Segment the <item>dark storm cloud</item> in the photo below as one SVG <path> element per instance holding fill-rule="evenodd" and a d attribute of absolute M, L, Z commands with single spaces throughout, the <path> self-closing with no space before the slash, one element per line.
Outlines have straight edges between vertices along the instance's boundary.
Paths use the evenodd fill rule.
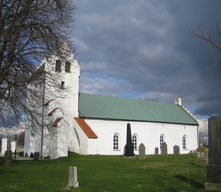
<path fill-rule="evenodd" d="M 112 1 L 95 0 L 91 1 L 87 0 L 76 0 L 75 3 L 78 8 L 75 15 L 74 42 L 77 49 L 77 59 L 79 60 L 81 67 L 80 91 L 107 95 L 111 95 L 136 98 L 164 102 L 173 102 L 174 98 L 178 96 L 182 98 L 184 106 L 200 106 L 195 111 L 195 115 L 217 115 L 221 116 L 219 109 L 221 105 L 220 99 L 221 95 L 220 83 L 221 75 L 212 72 L 211 68 L 221 72 L 220 64 L 214 62 L 221 53 L 216 50 L 207 42 L 193 36 L 188 29 L 198 31 L 198 25 L 200 24 L 208 31 L 213 23 L 212 36 L 215 42 L 221 42 L 221 38 L 215 33 L 216 27 L 217 19 L 221 17 L 220 6 L 221 8 L 221 1 L 191 0 L 184 1 L 168 0 L 161 1 L 157 0 L 150 1 L 142 0 L 134 1 L 130 0 Z"/>

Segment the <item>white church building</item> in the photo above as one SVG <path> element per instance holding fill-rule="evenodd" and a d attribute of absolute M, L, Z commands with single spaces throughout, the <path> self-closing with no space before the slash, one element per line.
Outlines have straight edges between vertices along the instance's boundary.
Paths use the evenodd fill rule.
<path fill-rule="evenodd" d="M 26 125 L 24 154 L 30 155 L 31 153 L 38 152 L 42 153 L 42 157 L 50 156 L 51 159 L 68 156 L 68 151 L 78 153 L 82 155 L 123 155 L 126 142 L 126 137 L 127 123 L 131 123 L 131 131 L 135 154 L 139 155 L 139 146 L 142 142 L 146 148 L 146 154 L 155 154 L 155 147 L 161 148 L 162 142 L 167 142 L 168 154 L 173 154 L 173 146 L 179 145 L 181 154 L 186 154 L 198 147 L 198 120 L 184 108 L 180 98 L 176 98 L 174 104 L 148 101 L 92 94 L 81 93 L 79 91 L 80 65 L 70 51 L 68 57 L 60 59 L 56 56 L 52 56 L 42 62 L 41 66 L 44 66 L 44 70 L 51 70 L 51 73 L 59 77 L 55 79 L 61 86 L 58 97 L 53 97 L 49 94 L 49 90 L 43 87 L 45 93 L 43 100 L 45 105 L 41 106 L 44 115 L 38 118 L 42 118 L 45 125 L 42 133 L 42 126 L 37 130 L 32 130 L 32 122 L 26 118 Z"/>

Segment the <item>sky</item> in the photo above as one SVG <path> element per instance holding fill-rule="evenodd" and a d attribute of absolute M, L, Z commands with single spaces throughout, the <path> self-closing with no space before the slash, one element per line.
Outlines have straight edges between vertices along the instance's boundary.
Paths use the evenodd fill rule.
<path fill-rule="evenodd" d="M 81 67 L 80 88 L 80 92 L 123 97 L 153 101 L 170 103 L 174 103 L 174 99 L 179 96 L 182 100 L 182 104 L 190 110 L 201 122 L 201 136 L 207 136 L 207 119 L 213 115 L 221 116 L 221 83 L 221 75 L 213 72 L 212 70 L 221 72 L 221 66 L 218 62 L 221 52 L 216 49 L 209 43 L 195 36 L 189 31 L 193 30 L 199 33 L 199 25 L 209 33 L 211 28 L 211 36 L 213 41 L 217 44 L 221 46 L 221 38 L 217 33 L 217 22 L 220 23 L 219 28 L 221 31 L 221 0 L 215 0 L 211 1 L 203 0 L 187 0 L 183 1 L 171 0 L 114 0 L 110 1 L 100 0 L 75 0 L 74 3 L 77 7 L 74 17 L 73 42 L 76 47 L 75 57 L 79 62 Z"/>
<path fill-rule="evenodd" d="M 181 97 L 183 105 L 191 111 L 200 120 L 200 136 L 207 138 L 208 128 L 207 118 L 216 115 L 221 117 L 221 83 L 221 75 L 213 72 L 212 70 L 221 72 L 221 66 L 218 62 L 221 52 L 216 49 L 209 43 L 199 38 L 195 37 L 189 30 L 193 30 L 199 33 L 199 25 L 209 33 L 211 28 L 211 36 L 213 41 L 217 44 L 221 46 L 221 38 L 217 33 L 217 22 L 220 23 L 219 28 L 221 31 L 221 0 L 188 0 L 182 1 L 170 0 L 73 0 L 77 8 L 74 15 L 73 37 L 72 39 L 76 49 L 75 56 L 81 67 L 80 88 L 80 92 L 123 97 L 137 99 L 160 102 L 173 103 L 176 97 Z"/>

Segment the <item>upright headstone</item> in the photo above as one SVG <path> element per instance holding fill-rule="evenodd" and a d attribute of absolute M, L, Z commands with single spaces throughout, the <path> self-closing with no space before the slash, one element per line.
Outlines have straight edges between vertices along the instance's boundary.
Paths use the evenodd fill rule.
<path fill-rule="evenodd" d="M 7 152 L 7 138 L 2 138 L 1 152 L 4 156 L 5 152 L 6 150 Z"/>
<path fill-rule="evenodd" d="M 69 179 L 67 189 L 74 188 L 74 189 L 79 188 L 79 184 L 77 178 L 77 167 L 75 167 L 71 166 L 70 168 L 69 166 Z"/>
<path fill-rule="evenodd" d="M 38 160 L 40 155 L 40 152 L 34 152 L 33 156 L 34 158 L 34 160 Z"/>
<path fill-rule="evenodd" d="M 146 159 L 145 150 L 145 146 L 142 142 L 139 146 L 139 160 L 143 160 Z"/>
<path fill-rule="evenodd" d="M 14 153 L 16 149 L 16 141 L 14 140 L 12 141 L 11 142 L 11 151 Z"/>
<path fill-rule="evenodd" d="M 155 149 L 155 155 L 158 155 L 159 154 L 159 150 L 157 146 Z"/>
<path fill-rule="evenodd" d="M 198 165 L 203 166 L 207 166 L 208 162 L 208 150 L 207 148 L 200 146 L 202 147 L 199 147 L 196 151 L 196 159 L 195 164 Z"/>
<path fill-rule="evenodd" d="M 176 145 L 173 147 L 174 155 L 180 155 L 180 150 L 179 146 Z"/>
<path fill-rule="evenodd" d="M 127 145 L 126 143 L 125 148 L 124 159 L 132 159 L 136 158 L 136 157 L 134 153 L 134 147 L 132 141 L 131 134 L 131 130 L 130 123 L 128 123 L 127 126 Z"/>
<path fill-rule="evenodd" d="M 163 142 L 161 146 L 161 152 L 162 156 L 168 156 L 167 147 L 167 143 L 165 142 Z"/>
<path fill-rule="evenodd" d="M 4 158 L 5 156 L 5 160 L 4 164 L 5 166 L 12 165 L 13 165 L 12 151 L 11 150 L 10 140 L 8 138 L 7 143 L 7 151 L 5 151 Z"/>
<path fill-rule="evenodd" d="M 221 117 L 214 116 L 209 119 L 209 128 L 208 132 L 209 140 L 209 163 L 207 166 L 207 181 L 205 184 L 205 190 L 214 191 L 221 191 Z"/>

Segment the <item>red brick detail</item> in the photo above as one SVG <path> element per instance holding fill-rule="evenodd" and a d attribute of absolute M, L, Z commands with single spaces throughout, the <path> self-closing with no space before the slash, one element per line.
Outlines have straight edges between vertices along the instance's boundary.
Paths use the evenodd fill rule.
<path fill-rule="evenodd" d="M 53 113 L 57 108 L 53 109 L 49 114 L 48 112 L 48 115 L 52 115 Z"/>
<path fill-rule="evenodd" d="M 81 118 L 76 117 L 74 118 L 78 124 L 84 132 L 88 137 L 89 138 L 99 138 L 97 136 L 90 127 L 85 121 L 85 120 Z"/>
<path fill-rule="evenodd" d="M 50 100 L 43 105 L 48 105 L 53 99 Z"/>
<path fill-rule="evenodd" d="M 53 122 L 52 126 L 57 126 L 60 121 L 62 118 L 57 118 L 59 119 L 56 119 L 54 123 Z"/>

